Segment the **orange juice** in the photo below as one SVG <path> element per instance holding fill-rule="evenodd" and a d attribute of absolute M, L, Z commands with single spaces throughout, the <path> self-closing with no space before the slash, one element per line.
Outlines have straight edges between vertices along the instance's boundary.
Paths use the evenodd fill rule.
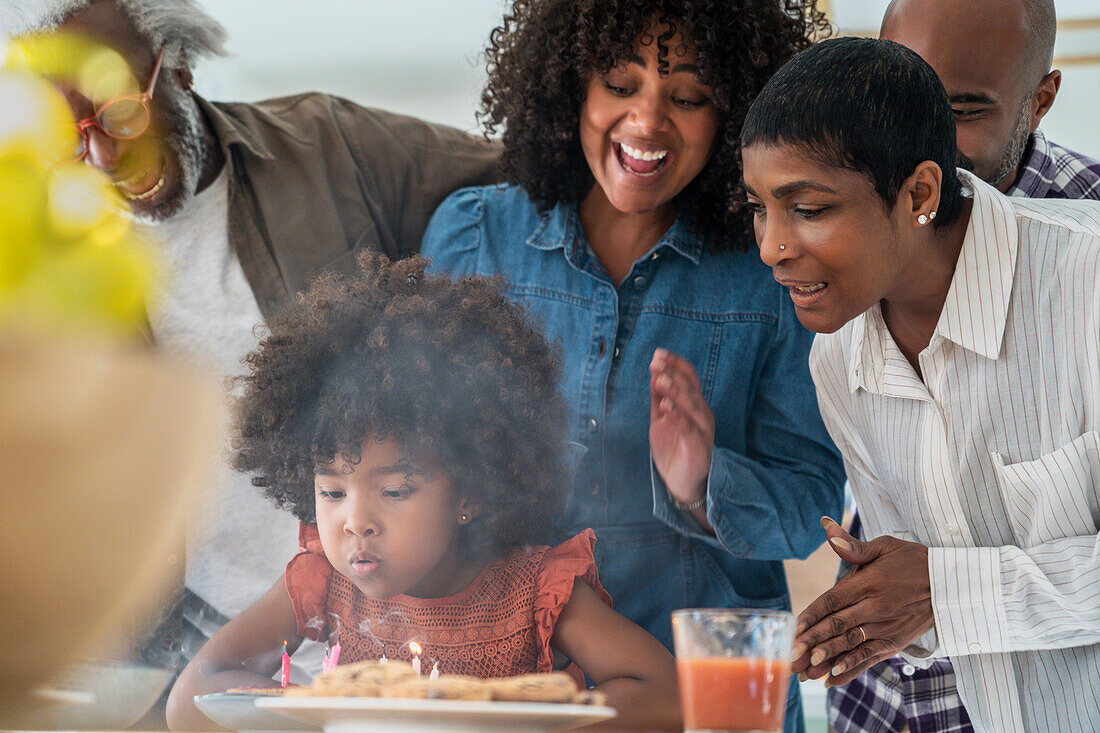
<path fill-rule="evenodd" d="M 761 658 L 690 658 L 677 660 L 681 701 L 686 730 L 744 731 L 778 731 L 782 730 L 791 665 L 787 661 Z"/>

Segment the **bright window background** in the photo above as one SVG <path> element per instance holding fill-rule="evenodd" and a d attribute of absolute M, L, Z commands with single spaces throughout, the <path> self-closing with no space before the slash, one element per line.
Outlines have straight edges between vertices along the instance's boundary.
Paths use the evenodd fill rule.
<path fill-rule="evenodd" d="M 262 4 L 252 0 L 200 0 L 211 14 L 228 28 L 231 57 L 203 63 L 196 73 L 196 88 L 211 99 L 251 101 L 313 89 L 341 95 L 367 106 L 380 107 L 471 130 L 476 127 L 475 112 L 485 77 L 483 53 L 492 29 L 501 22 L 508 3 L 499 0 L 270 0 Z"/>
<path fill-rule="evenodd" d="M 321 90 L 345 96 L 364 105 L 386 108 L 470 130 L 477 126 L 474 115 L 485 76 L 482 53 L 492 29 L 499 24 L 509 3 L 502 0 L 319 0 L 199 0 L 229 29 L 231 57 L 204 63 L 197 72 L 197 89 L 212 99 L 250 101 L 308 90 Z M 1062 90 L 1042 127 L 1054 141 L 1100 158 L 1100 137 L 1095 133 L 1100 115 L 1100 7 L 1095 0 L 1055 0 L 1060 20 L 1071 25 L 1060 29 L 1056 57 L 1077 60 L 1060 64 L 1063 74 Z M 830 15 L 844 32 L 875 32 L 888 0 L 830 0 Z M 1097 19 L 1094 24 L 1079 28 L 1082 19 Z"/>
<path fill-rule="evenodd" d="M 510 2 L 506 0 L 338 0 L 198 0 L 228 29 L 230 57 L 203 62 L 196 71 L 196 88 L 209 99 L 251 101 L 312 90 L 335 93 L 362 104 L 397 111 L 469 130 L 477 129 L 475 115 L 485 77 L 483 51 L 493 28 L 499 25 Z M 1041 124 L 1050 139 L 1100 159 L 1100 135 L 1096 135 L 1100 113 L 1100 3 L 1096 0 L 1055 0 L 1059 21 L 1056 64 L 1063 72 L 1063 83 L 1054 107 Z M 843 33 L 875 34 L 888 0 L 819 0 Z M 5 41 L 0 38 L 0 59 Z"/>

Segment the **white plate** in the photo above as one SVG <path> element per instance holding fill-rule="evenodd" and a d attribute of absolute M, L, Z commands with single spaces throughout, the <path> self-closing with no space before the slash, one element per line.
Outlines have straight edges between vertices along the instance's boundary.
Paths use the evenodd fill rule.
<path fill-rule="evenodd" d="M 157 700 L 172 679 L 171 673 L 164 669 L 113 662 L 83 662 L 65 671 L 57 677 L 55 683 L 56 690 L 36 696 L 43 704 L 12 719 L 5 719 L 4 727 L 40 730 L 73 730 L 80 729 L 121 730 L 136 724 Z"/>
<path fill-rule="evenodd" d="M 277 713 L 258 709 L 254 704 L 257 699 L 279 699 L 272 696 L 246 693 L 217 693 L 194 696 L 194 701 L 199 710 L 217 724 L 235 731 L 313 731 L 319 730 L 319 726 L 304 725 L 300 722 L 294 722 Z"/>
<path fill-rule="evenodd" d="M 494 731 L 498 733 L 549 733 L 613 718 L 618 713 L 610 707 L 565 704 L 431 700 L 383 698 L 271 697 L 255 701 L 258 708 L 277 711 L 294 719 L 323 727 L 325 733 L 341 733 L 445 731 L 449 733 Z"/>

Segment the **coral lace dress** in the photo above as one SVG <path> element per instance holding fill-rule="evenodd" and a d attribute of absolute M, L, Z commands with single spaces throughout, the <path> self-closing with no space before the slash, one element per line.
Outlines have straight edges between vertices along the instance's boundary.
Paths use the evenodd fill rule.
<path fill-rule="evenodd" d="M 486 678 L 552 671 L 555 667 L 550 640 L 559 615 L 569 601 L 576 577 L 589 584 L 608 605 L 611 599 L 598 580 L 593 554 L 595 534 L 588 529 L 556 547 L 539 546 L 515 549 L 499 559 L 489 561 L 468 588 L 453 596 L 427 599 L 401 595 L 382 600 L 366 597 L 350 580 L 334 570 L 324 554 L 316 527 L 302 522 L 299 532 L 300 552 L 286 565 L 286 585 L 295 611 L 299 636 L 341 644 L 341 663 L 382 658 L 410 660 L 409 642 L 419 643 L 425 672 L 437 663 L 441 672 Z"/>

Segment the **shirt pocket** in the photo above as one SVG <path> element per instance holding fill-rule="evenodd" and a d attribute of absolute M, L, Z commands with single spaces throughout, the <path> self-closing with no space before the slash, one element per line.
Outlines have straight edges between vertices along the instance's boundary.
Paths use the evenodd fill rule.
<path fill-rule="evenodd" d="M 1008 512 L 1015 540 L 1020 547 L 1030 547 L 1061 538 L 1096 534 L 1100 526 L 1098 503 L 1100 496 L 1100 432 L 1090 431 L 1059 449 L 1035 460 L 1005 465 L 1002 455 L 996 451 L 992 452 L 999 490 Z"/>
<path fill-rule="evenodd" d="M 790 596 L 784 590 L 785 580 L 781 580 L 781 566 L 765 561 L 733 560 L 734 567 L 720 567 L 710 548 L 697 541 L 690 541 L 692 548 L 692 560 L 695 564 L 693 581 L 696 586 L 695 599 L 687 599 L 690 605 L 702 605 L 735 608 L 790 610 Z"/>

